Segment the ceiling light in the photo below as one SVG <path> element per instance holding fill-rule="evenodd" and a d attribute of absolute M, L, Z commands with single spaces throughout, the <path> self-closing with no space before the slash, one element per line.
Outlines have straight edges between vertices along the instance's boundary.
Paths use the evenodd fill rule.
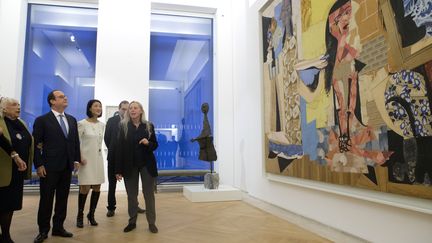
<path fill-rule="evenodd" d="M 75 42 L 75 37 L 72 33 L 70 36 L 70 40 L 71 42 Z"/>

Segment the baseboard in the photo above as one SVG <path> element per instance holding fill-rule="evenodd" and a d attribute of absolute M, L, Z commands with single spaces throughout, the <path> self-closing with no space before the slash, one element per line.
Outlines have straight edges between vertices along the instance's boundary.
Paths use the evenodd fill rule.
<path fill-rule="evenodd" d="M 361 242 L 363 243 L 368 241 L 329 226 L 316 221 L 297 214 L 254 197 L 249 195 L 248 193 L 244 192 L 243 195 L 243 201 L 266 212 L 288 221 L 297 225 L 300 227 L 319 235 L 325 238 L 334 242 L 352 242 L 354 243 Z"/>

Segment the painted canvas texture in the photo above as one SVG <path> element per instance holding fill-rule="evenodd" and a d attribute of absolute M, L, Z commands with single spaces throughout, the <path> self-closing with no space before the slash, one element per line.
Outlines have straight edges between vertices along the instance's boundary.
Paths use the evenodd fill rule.
<path fill-rule="evenodd" d="M 403 66 L 389 68 L 390 53 L 394 53 L 388 43 L 394 41 L 384 27 L 382 1 L 364 0 L 276 0 L 268 3 L 261 11 L 262 21 L 263 74 L 266 168 L 267 172 L 308 179 L 432 199 L 432 152 L 426 148 L 432 148 L 432 61 L 428 60 L 415 67 L 408 69 Z M 408 46 L 430 37 L 431 10 L 424 7 L 432 5 L 431 0 L 415 1 L 391 1 L 391 11 L 395 11 L 396 23 L 401 23 L 400 34 L 410 36 L 403 42 Z M 405 24 L 407 16 L 411 19 L 410 23 L 424 30 L 419 38 L 410 39 L 411 25 Z M 412 2 L 422 2 L 418 6 Z"/>

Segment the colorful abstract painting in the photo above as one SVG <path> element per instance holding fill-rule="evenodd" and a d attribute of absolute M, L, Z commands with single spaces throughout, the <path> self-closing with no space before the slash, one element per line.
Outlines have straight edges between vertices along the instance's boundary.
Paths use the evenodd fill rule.
<path fill-rule="evenodd" d="M 432 147 L 432 76 L 432 56 L 420 65 L 408 69 L 402 65 L 389 64 L 394 52 L 388 43 L 395 41 L 384 27 L 383 17 L 389 10 L 396 16 L 395 23 L 399 38 L 405 36 L 404 46 L 411 46 L 431 36 L 432 0 L 374 1 L 370 0 L 276 0 L 270 2 L 261 10 L 262 21 L 264 109 L 266 157 L 265 163 L 267 172 L 327 182 L 432 199 L 432 153 L 426 149 Z M 413 26 L 424 30 L 417 37 L 412 34 Z"/>

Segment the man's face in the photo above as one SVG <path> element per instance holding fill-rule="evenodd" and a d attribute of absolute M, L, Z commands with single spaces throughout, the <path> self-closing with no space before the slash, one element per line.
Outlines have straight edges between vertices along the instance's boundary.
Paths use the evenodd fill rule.
<path fill-rule="evenodd" d="M 56 91 L 53 93 L 55 98 L 54 99 L 50 101 L 52 105 L 52 107 L 59 109 L 65 109 L 68 105 L 68 101 L 66 96 L 63 92 L 59 91 Z"/>
<path fill-rule="evenodd" d="M 123 105 L 122 103 L 119 109 L 119 113 L 120 117 L 121 117 L 123 118 L 125 113 L 128 109 L 129 104 L 128 103 L 124 103 Z"/>

